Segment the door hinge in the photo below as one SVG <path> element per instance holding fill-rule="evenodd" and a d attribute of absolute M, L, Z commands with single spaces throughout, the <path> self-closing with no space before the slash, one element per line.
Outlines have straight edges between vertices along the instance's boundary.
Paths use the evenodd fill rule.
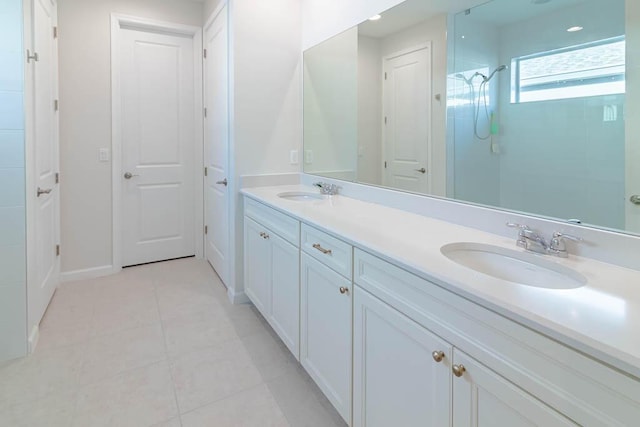
<path fill-rule="evenodd" d="M 206 226 L 204 227 L 205 235 L 208 234 L 208 226 Z"/>
<path fill-rule="evenodd" d="M 387 161 L 385 161 L 384 163 L 384 167 L 386 170 L 387 166 Z"/>
<path fill-rule="evenodd" d="M 384 123 L 386 126 L 387 122 L 387 118 L 385 115 L 384 119 Z"/>
<path fill-rule="evenodd" d="M 55 173 L 55 183 L 58 184 L 59 184 L 60 180 L 60 176 L 59 176 L 60 174 L 59 173 Z"/>
<path fill-rule="evenodd" d="M 56 256 L 60 256 L 60 251 L 61 253 L 60 246 L 61 245 L 56 245 L 55 250 L 55 252 Z"/>
<path fill-rule="evenodd" d="M 387 80 L 387 72 L 385 72 L 384 75 L 384 80 Z"/>
<path fill-rule="evenodd" d="M 205 106 L 204 111 L 204 116 L 206 119 L 207 115 L 207 109 Z"/>
<path fill-rule="evenodd" d="M 203 56 L 206 60 L 207 56 L 207 49 L 204 49 L 203 52 Z"/>
<path fill-rule="evenodd" d="M 54 101 L 54 111 L 58 111 L 59 109 L 59 101 L 60 100 L 56 99 Z"/>
<path fill-rule="evenodd" d="M 58 35 L 58 28 L 59 27 L 55 26 L 53 28 L 53 38 L 56 39 L 57 39 Z"/>
<path fill-rule="evenodd" d="M 208 168 L 206 167 L 204 167 L 204 176 L 208 176 Z"/>
<path fill-rule="evenodd" d="M 37 52 L 33 52 L 33 54 L 31 54 L 31 52 L 28 48 L 26 52 L 27 63 L 30 63 L 31 60 L 35 61 L 33 62 L 38 62 L 39 60 L 39 56 Z"/>

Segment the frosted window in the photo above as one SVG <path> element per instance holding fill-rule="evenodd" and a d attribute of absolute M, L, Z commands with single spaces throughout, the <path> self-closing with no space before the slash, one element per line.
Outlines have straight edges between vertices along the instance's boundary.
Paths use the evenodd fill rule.
<path fill-rule="evenodd" d="M 625 41 L 623 36 L 580 45 L 512 59 L 512 82 L 511 103 L 517 103 L 625 93 Z"/>

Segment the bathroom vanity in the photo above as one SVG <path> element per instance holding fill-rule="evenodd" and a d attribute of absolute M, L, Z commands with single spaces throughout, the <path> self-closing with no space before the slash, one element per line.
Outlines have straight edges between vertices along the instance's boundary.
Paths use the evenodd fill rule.
<path fill-rule="evenodd" d="M 343 196 L 316 196 L 317 190 L 302 186 L 278 186 L 244 189 L 245 253 L 245 292 L 349 425 L 356 426 L 504 426 L 537 425 L 636 426 L 640 417 L 640 298 L 636 287 L 640 280 L 640 272 L 572 255 L 565 259 L 541 255 L 544 261 L 576 274 L 573 278 L 585 281 L 568 290 L 526 285 L 493 277 L 457 263 L 442 252 L 451 244 L 483 245 L 524 254 L 511 239 Z"/>

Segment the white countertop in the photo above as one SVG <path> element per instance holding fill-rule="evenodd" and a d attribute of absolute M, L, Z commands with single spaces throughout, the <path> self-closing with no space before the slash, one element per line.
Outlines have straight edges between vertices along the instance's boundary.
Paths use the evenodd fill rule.
<path fill-rule="evenodd" d="M 464 267 L 445 257 L 439 250 L 444 244 L 459 242 L 479 242 L 521 251 L 515 246 L 516 231 L 513 240 L 474 229 L 339 195 L 320 200 L 300 202 L 279 198 L 276 194 L 287 191 L 303 191 L 317 193 L 317 189 L 299 185 L 250 188 L 242 190 L 243 194 L 334 235 L 351 244 L 397 265 L 425 279 L 555 339 L 640 379 L 640 272 L 586 258 L 571 256 L 566 259 L 544 256 L 546 260 L 565 265 L 584 275 L 588 281 L 586 286 L 576 289 L 563 290 L 539 288 L 503 281 Z"/>

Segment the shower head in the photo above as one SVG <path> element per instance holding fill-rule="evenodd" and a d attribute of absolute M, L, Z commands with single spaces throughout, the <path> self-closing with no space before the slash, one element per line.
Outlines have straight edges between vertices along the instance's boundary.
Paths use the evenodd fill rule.
<path fill-rule="evenodd" d="M 508 68 L 507 67 L 506 65 L 499 65 L 488 77 L 482 76 L 484 77 L 484 81 L 486 82 L 490 81 L 497 72 L 500 72 Z"/>
<path fill-rule="evenodd" d="M 475 75 L 470 78 L 466 78 L 463 74 L 459 73 L 458 73 L 454 75 L 454 77 L 460 79 L 464 80 L 467 84 L 471 84 L 471 81 Z"/>

